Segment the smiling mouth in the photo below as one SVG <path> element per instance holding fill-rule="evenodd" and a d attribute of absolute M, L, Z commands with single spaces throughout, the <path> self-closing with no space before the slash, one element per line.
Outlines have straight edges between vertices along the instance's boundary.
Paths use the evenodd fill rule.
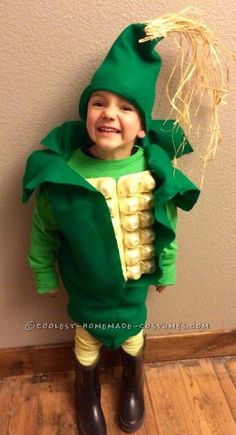
<path fill-rule="evenodd" d="M 100 127 L 98 127 L 98 131 L 100 132 L 109 133 L 114 133 L 119 134 L 121 131 L 118 129 L 112 127 L 108 127 L 102 126 Z"/>

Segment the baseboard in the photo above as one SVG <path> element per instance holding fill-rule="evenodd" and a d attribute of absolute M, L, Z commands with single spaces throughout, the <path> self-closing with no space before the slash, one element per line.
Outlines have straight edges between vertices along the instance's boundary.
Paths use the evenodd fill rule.
<path fill-rule="evenodd" d="M 163 336 L 148 337 L 146 341 L 145 354 L 145 363 L 190 359 L 221 356 L 229 356 L 236 355 L 236 330 L 224 330 L 222 331 L 214 331 L 186 334 L 182 334 Z M 4 349 L 0 350 L 0 377 L 65 371 L 74 369 L 75 359 L 73 351 L 73 342 L 48 345 L 20 347 Z M 119 351 L 109 351 L 105 349 L 102 358 L 102 365 L 106 367 L 119 365 Z"/>

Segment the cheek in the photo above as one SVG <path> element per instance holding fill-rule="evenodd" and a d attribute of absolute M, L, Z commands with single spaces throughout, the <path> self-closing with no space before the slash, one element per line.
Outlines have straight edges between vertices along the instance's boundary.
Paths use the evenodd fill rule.
<path fill-rule="evenodd" d="M 127 132 L 132 136 L 136 137 L 138 133 L 142 128 L 140 122 L 135 119 L 130 119 L 127 123 Z"/>
<path fill-rule="evenodd" d="M 88 131 L 90 131 L 94 130 L 95 126 L 96 118 L 94 114 L 92 113 L 88 113 L 86 121 L 86 126 Z"/>

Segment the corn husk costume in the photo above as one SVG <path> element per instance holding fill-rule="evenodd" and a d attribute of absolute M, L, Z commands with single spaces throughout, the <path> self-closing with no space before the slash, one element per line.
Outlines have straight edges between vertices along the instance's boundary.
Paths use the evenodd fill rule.
<path fill-rule="evenodd" d="M 212 33 L 204 26 L 188 18 L 185 13 L 168 15 L 144 24 L 140 23 L 130 25 L 120 34 L 80 98 L 79 109 L 81 120 L 67 122 L 51 131 L 41 142 L 47 149 L 33 152 L 28 161 L 24 179 L 24 203 L 28 200 L 35 189 L 44 186 L 58 224 L 57 232 L 61 233 L 60 243 L 53 243 L 58 246 L 57 258 L 60 273 L 69 297 L 68 312 L 72 320 L 84 326 L 93 335 L 108 347 L 114 349 L 118 347 L 129 337 L 138 334 L 146 320 L 146 300 L 148 284 L 173 284 L 175 280 L 175 264 L 170 265 L 170 270 L 164 271 L 165 250 L 176 240 L 175 225 L 177 207 L 187 211 L 193 207 L 199 197 L 199 189 L 171 162 L 192 150 L 181 126 L 191 129 L 191 102 L 194 94 L 199 93 L 201 102 L 207 92 L 212 99 L 212 136 L 206 158 L 214 154 L 219 139 L 218 108 L 226 93 L 216 45 Z M 143 147 L 146 165 L 143 171 L 122 176 L 117 182 L 113 177 L 84 177 L 77 173 L 67 164 L 73 151 L 90 141 L 85 124 L 88 102 L 91 95 L 96 90 L 111 91 L 130 101 L 141 113 L 147 137 L 138 140 L 138 145 Z M 160 41 L 168 35 L 180 34 L 188 43 L 189 57 L 185 71 L 183 65 L 181 42 L 179 46 L 181 75 L 174 97 L 169 97 L 177 119 L 153 120 L 151 115 L 154 102 L 156 81 L 161 67 L 161 58 L 155 48 Z M 53 267 L 44 265 L 38 273 L 45 276 L 44 284 L 54 273 Z M 199 44 L 204 46 L 204 54 L 199 52 Z M 166 89 L 170 89 L 171 76 Z M 46 286 L 41 292 L 49 291 Z M 193 87 L 189 78 L 195 82 Z"/>

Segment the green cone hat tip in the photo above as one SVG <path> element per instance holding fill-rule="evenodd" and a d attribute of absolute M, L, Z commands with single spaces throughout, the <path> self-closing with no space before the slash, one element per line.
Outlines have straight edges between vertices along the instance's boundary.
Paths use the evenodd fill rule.
<path fill-rule="evenodd" d="M 104 60 L 94 75 L 89 86 L 84 91 L 81 96 L 79 106 L 79 112 L 81 119 L 86 120 L 87 107 L 90 96 L 94 91 L 103 90 L 113 92 L 130 101 L 139 111 L 143 119 L 145 128 L 147 131 L 150 124 L 152 110 L 155 99 L 155 84 L 161 68 L 161 60 L 160 56 L 155 49 L 156 44 L 163 38 L 157 38 L 144 44 L 140 44 L 139 40 L 145 36 L 144 29 L 145 25 L 137 23 L 128 26 L 118 37 L 112 46 Z"/>

